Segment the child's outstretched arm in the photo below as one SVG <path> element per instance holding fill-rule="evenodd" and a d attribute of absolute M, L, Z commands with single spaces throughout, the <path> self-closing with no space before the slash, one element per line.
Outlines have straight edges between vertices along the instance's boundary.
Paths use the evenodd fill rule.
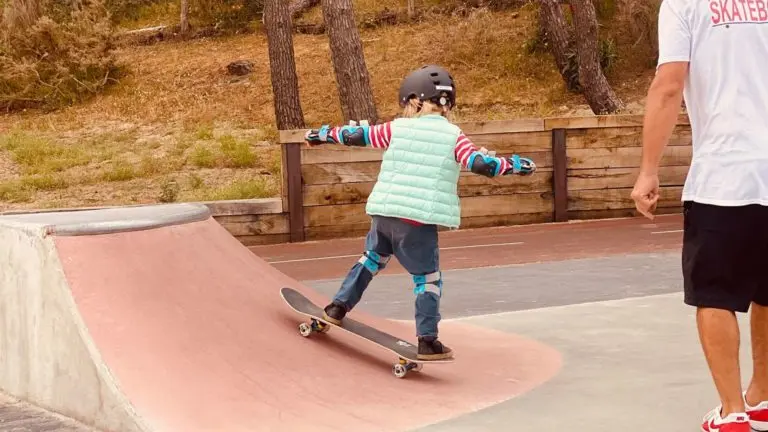
<path fill-rule="evenodd" d="M 455 152 L 457 161 L 463 166 L 474 173 L 488 177 L 513 174 L 526 176 L 533 174 L 536 170 L 536 165 L 531 159 L 513 155 L 509 158 L 497 157 L 484 149 L 479 149 L 462 133 L 458 138 Z"/>
<path fill-rule="evenodd" d="M 391 125 L 388 121 L 387 123 L 379 124 L 373 126 L 365 125 L 349 125 L 332 127 L 325 125 L 318 129 L 309 130 L 305 135 L 305 141 L 310 145 L 320 145 L 325 143 L 340 144 L 348 146 L 365 147 L 370 147 L 380 149 L 384 149 L 388 148 L 391 138 Z"/>

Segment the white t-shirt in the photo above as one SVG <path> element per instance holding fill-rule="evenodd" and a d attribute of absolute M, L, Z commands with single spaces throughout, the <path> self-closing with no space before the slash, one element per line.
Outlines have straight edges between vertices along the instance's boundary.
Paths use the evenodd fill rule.
<path fill-rule="evenodd" d="M 768 0 L 664 0 L 660 8 L 659 25 L 659 64 L 682 61 L 690 62 L 690 70 L 684 93 L 692 129 L 693 157 L 683 192 L 683 200 L 725 206 L 756 204 L 768 205 Z"/>

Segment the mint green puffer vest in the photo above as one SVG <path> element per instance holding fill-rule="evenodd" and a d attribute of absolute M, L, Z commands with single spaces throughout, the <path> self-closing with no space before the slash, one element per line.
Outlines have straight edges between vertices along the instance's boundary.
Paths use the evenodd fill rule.
<path fill-rule="evenodd" d="M 385 151 L 378 179 L 368 199 L 366 208 L 367 214 L 409 219 L 426 224 L 435 224 L 457 229 L 460 224 L 460 206 L 457 188 L 461 166 L 455 160 L 455 147 L 460 132 L 459 128 L 440 115 L 427 115 L 419 118 L 400 118 L 393 121 L 391 127 L 392 134 L 389 148 Z"/>

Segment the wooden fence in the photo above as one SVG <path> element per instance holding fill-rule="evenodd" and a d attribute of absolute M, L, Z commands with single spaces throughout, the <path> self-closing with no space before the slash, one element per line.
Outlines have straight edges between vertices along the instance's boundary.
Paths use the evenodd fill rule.
<path fill-rule="evenodd" d="M 464 123 L 459 125 L 475 144 L 504 155 L 515 153 L 534 159 L 539 169 L 534 177 L 508 176 L 490 179 L 463 170 L 459 184 L 462 209 L 462 228 L 470 228 L 613 217 L 634 216 L 635 210 L 630 195 L 641 158 L 642 116 L 594 116 L 592 117 L 536 119 Z M 303 144 L 303 131 L 281 131 L 283 162 L 282 210 L 287 216 L 289 238 L 292 242 L 364 235 L 370 225 L 365 211 L 365 203 L 377 177 L 383 152 L 379 150 L 329 145 L 309 148 Z M 660 213 L 680 212 L 680 195 L 691 158 L 691 134 L 687 116 L 681 116 L 662 161 Z"/>

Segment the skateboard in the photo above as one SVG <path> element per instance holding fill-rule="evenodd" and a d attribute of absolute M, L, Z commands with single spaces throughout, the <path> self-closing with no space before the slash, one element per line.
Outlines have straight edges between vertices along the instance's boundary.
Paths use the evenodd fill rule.
<path fill-rule="evenodd" d="M 308 337 L 315 333 L 327 333 L 333 326 L 342 329 L 390 351 L 399 357 L 399 361 L 392 366 L 392 373 L 398 378 L 403 378 L 411 371 L 420 372 L 424 363 L 448 363 L 453 362 L 453 358 L 437 360 L 421 360 L 417 359 L 418 348 L 408 342 L 346 316 L 340 326 L 323 320 L 323 309 L 315 304 L 301 293 L 294 289 L 284 286 L 280 291 L 281 297 L 293 310 L 310 318 L 310 323 L 302 322 L 298 328 L 301 336 Z"/>

